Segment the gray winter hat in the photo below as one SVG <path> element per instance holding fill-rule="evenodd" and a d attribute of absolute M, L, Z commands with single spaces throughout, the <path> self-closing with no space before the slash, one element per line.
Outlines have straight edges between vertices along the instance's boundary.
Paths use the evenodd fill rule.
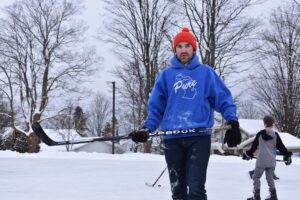
<path fill-rule="evenodd" d="M 272 127 L 275 122 L 274 118 L 271 116 L 268 115 L 264 117 L 263 120 L 264 123 L 266 127 Z"/>

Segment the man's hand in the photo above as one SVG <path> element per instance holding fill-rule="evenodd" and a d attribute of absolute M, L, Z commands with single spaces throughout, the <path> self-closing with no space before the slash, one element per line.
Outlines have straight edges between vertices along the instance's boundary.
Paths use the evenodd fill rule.
<path fill-rule="evenodd" d="M 149 132 L 148 128 L 144 127 L 139 130 L 131 132 L 129 135 L 134 142 L 138 142 L 143 143 L 147 142 L 147 141 L 149 138 Z"/>
<path fill-rule="evenodd" d="M 239 127 L 239 122 L 235 120 L 230 120 L 225 124 L 230 125 L 231 125 L 231 129 L 227 130 L 225 134 L 224 141 L 224 143 L 227 143 L 228 147 L 234 147 L 241 143 L 241 135 Z"/>

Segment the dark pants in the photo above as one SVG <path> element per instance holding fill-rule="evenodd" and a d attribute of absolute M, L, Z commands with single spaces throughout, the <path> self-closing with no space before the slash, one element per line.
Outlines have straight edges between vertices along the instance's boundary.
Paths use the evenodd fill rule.
<path fill-rule="evenodd" d="M 210 136 L 194 136 L 196 137 L 181 138 L 168 140 L 164 141 L 165 150 L 165 157 L 167 164 L 168 168 L 173 200 L 207 200 L 206 192 L 205 187 L 207 168 L 210 155 L 210 151 L 211 143 Z"/>

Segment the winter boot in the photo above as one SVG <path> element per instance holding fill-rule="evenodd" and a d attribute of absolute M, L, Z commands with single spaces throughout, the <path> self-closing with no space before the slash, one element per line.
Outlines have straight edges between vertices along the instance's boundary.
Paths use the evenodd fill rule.
<path fill-rule="evenodd" d="M 247 200 L 261 200 L 260 194 L 260 190 L 257 190 L 253 192 L 253 194 L 254 192 L 253 197 L 247 198 Z"/>
<path fill-rule="evenodd" d="M 265 199 L 266 200 L 278 200 L 276 192 L 276 190 L 272 191 L 270 191 L 270 196 Z"/>
<path fill-rule="evenodd" d="M 274 172 L 273 177 L 274 180 L 278 180 L 281 179 L 277 176 L 276 175 Z"/>

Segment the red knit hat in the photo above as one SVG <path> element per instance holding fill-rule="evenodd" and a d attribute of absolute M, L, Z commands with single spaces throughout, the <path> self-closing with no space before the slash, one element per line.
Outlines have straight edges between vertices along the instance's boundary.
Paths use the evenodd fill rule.
<path fill-rule="evenodd" d="M 195 52 L 197 49 L 197 44 L 196 39 L 194 35 L 190 33 L 189 29 L 185 27 L 185 28 L 182 29 L 182 32 L 178 33 L 174 38 L 173 43 L 173 49 L 174 53 L 176 51 L 176 47 L 178 43 L 183 42 L 187 42 L 191 44 L 193 47 Z"/>

